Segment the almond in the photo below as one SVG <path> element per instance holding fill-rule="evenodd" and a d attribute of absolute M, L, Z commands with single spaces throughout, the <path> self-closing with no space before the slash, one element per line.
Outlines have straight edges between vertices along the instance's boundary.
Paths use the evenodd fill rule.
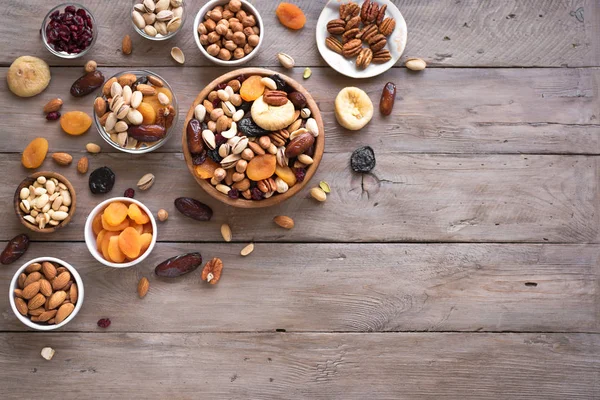
<path fill-rule="evenodd" d="M 15 303 L 16 307 L 20 314 L 26 316 L 28 312 L 28 307 L 26 302 L 22 299 L 17 297 L 16 299 L 15 297 Z"/>
<path fill-rule="evenodd" d="M 36 309 L 41 307 L 45 304 L 46 300 L 46 299 L 41 293 L 37 293 L 34 297 L 29 300 L 28 305 L 28 309 L 31 310 Z"/>
<path fill-rule="evenodd" d="M 17 287 L 14 291 L 14 295 L 19 298 L 23 298 L 23 290 L 18 288 Z"/>
<path fill-rule="evenodd" d="M 290 229 L 294 228 L 294 223 L 293 219 L 287 216 L 275 216 L 273 220 L 276 224 L 285 229 Z"/>
<path fill-rule="evenodd" d="M 136 90 L 141 92 L 144 96 L 152 96 L 156 95 L 156 89 L 153 87 L 149 85 L 145 84 L 139 84 Z"/>
<path fill-rule="evenodd" d="M 41 273 L 37 272 L 33 272 L 28 275 L 24 282 L 24 287 L 26 287 L 30 284 L 34 282 L 36 282 L 40 280 L 42 276 Z"/>
<path fill-rule="evenodd" d="M 18 286 L 20 289 L 24 289 L 25 285 L 24 284 L 27 277 L 28 276 L 24 273 L 21 273 L 18 278 L 17 282 Z"/>
<path fill-rule="evenodd" d="M 111 92 L 111 88 L 113 83 L 118 81 L 116 77 L 113 77 L 106 81 L 103 87 L 103 88 L 102 92 L 104 96 L 110 97 Z"/>
<path fill-rule="evenodd" d="M 86 156 L 82 156 L 84 157 L 81 157 L 77 164 L 77 168 L 78 172 L 82 174 L 86 174 L 88 170 L 89 166 L 89 161 L 87 157 Z"/>
<path fill-rule="evenodd" d="M 139 280 L 137 291 L 140 298 L 144 298 L 148 292 L 149 288 L 149 280 L 145 277 L 144 277 Z"/>
<path fill-rule="evenodd" d="M 137 79 L 136 75 L 132 73 L 126 73 L 118 77 L 118 83 L 122 86 L 129 86 L 133 84 Z M 110 93 L 110 87 L 109 89 L 109 95 Z"/>
<path fill-rule="evenodd" d="M 96 114 L 99 118 L 103 116 L 106 112 L 107 110 L 106 106 L 107 104 L 103 97 L 97 97 L 94 102 L 94 109 Z"/>
<path fill-rule="evenodd" d="M 70 303 L 66 303 L 61 306 L 58 310 L 55 317 L 55 324 L 59 324 L 65 320 L 73 311 L 75 307 L 74 304 Z"/>
<path fill-rule="evenodd" d="M 38 316 L 45 312 L 46 310 L 42 307 L 38 307 L 40 308 L 29 310 L 29 315 L 34 316 Z"/>
<path fill-rule="evenodd" d="M 53 294 L 52 295 L 49 300 L 47 306 L 48 309 L 54 309 L 58 307 L 65 301 L 66 297 L 66 292 L 64 291 L 58 291 Z"/>
<path fill-rule="evenodd" d="M 24 272 L 28 274 L 33 272 L 37 272 L 41 270 L 41 264 L 37 263 L 33 263 L 31 264 L 25 268 Z"/>
<path fill-rule="evenodd" d="M 69 292 L 69 297 L 70 301 L 74 304 L 77 303 L 78 295 L 78 289 L 76 284 L 75 283 L 71 285 Z"/>
<path fill-rule="evenodd" d="M 44 262 L 42 265 L 42 271 L 47 280 L 51 281 L 52 280 L 56 277 L 57 273 L 56 267 L 51 263 L 49 262 Z"/>
<path fill-rule="evenodd" d="M 37 281 L 41 284 L 39 290 L 43 295 L 47 297 L 52 295 L 53 291 L 51 283 L 48 280 L 44 279 L 39 280 L 41 281 Z"/>
<path fill-rule="evenodd" d="M 69 272 L 68 271 L 64 271 L 57 276 L 52 281 L 52 286 L 54 290 L 59 290 L 64 288 L 68 283 L 71 277 Z"/>
<path fill-rule="evenodd" d="M 63 102 L 60 98 L 56 98 L 51 100 L 44 106 L 43 111 L 43 112 L 47 114 L 51 112 L 55 112 L 59 111 L 63 104 Z"/>
<path fill-rule="evenodd" d="M 73 159 L 73 158 L 70 154 L 66 153 L 58 152 L 60 153 L 53 153 L 52 158 L 57 164 L 65 166 L 70 165 Z"/>
<path fill-rule="evenodd" d="M 87 151 L 92 154 L 96 154 L 100 152 L 101 151 L 101 147 L 97 144 L 93 143 L 89 143 L 87 144 L 86 145 L 86 151 Z"/>
<path fill-rule="evenodd" d="M 45 312 L 39 315 L 38 320 L 40 322 L 46 322 L 51 319 L 54 318 L 57 312 L 57 310 L 48 310 L 50 311 L 45 311 Z"/>
<path fill-rule="evenodd" d="M 132 43 L 131 38 L 129 35 L 125 35 L 125 36 L 122 41 L 122 53 L 126 55 L 130 55 L 132 52 Z"/>

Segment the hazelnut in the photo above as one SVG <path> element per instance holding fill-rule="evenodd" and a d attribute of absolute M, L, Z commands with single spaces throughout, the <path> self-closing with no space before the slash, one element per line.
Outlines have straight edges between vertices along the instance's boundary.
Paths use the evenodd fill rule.
<path fill-rule="evenodd" d="M 207 98 L 211 103 L 215 101 L 218 97 L 218 95 L 217 91 L 214 91 L 214 90 L 210 92 Z"/>
<path fill-rule="evenodd" d="M 239 47 L 235 49 L 233 53 L 233 57 L 236 59 L 240 59 L 244 57 L 246 54 L 244 51 L 244 49 L 240 47 Z M 240 104 L 241 106 L 241 103 Z"/>
<path fill-rule="evenodd" d="M 210 20 L 205 21 L 204 24 L 207 30 L 207 32 L 211 32 L 215 30 L 216 26 L 216 22 L 215 21 L 208 19 Z"/>
<path fill-rule="evenodd" d="M 206 46 L 208 46 L 210 44 L 208 39 L 208 35 L 204 34 L 203 34 L 199 37 L 201 45 Z"/>
<path fill-rule="evenodd" d="M 207 124 L 208 129 L 214 132 L 216 131 L 216 122 L 211 120 Z"/>
<path fill-rule="evenodd" d="M 247 41 L 250 46 L 255 47 L 259 44 L 260 38 L 258 35 L 253 34 L 248 37 Z"/>
<path fill-rule="evenodd" d="M 157 214 L 159 221 L 163 222 L 167 220 L 168 218 L 168 213 L 166 210 L 162 209 L 160 209 Z"/>
<path fill-rule="evenodd" d="M 218 11 L 222 13 L 224 10 L 223 6 L 219 6 L 221 5 L 217 6 L 212 10 L 217 11 Z"/>
<path fill-rule="evenodd" d="M 230 97 L 230 101 L 235 107 L 239 107 L 242 103 L 243 101 L 240 94 L 237 94 L 237 93 Z M 236 52 L 234 50 L 234 58 Z M 243 49 L 240 49 L 242 52 L 243 53 Z M 241 85 L 240 86 L 241 88 Z"/>
<path fill-rule="evenodd" d="M 231 18 L 235 15 L 230 9 L 225 9 L 222 13 L 222 17 L 227 20 Z"/>
<path fill-rule="evenodd" d="M 238 46 L 243 47 L 246 43 L 246 35 L 242 32 L 236 32 L 237 33 L 234 33 L 232 41 L 233 40 Z"/>
<path fill-rule="evenodd" d="M 228 29 L 227 33 L 225 35 L 225 39 L 228 40 L 232 40 L 234 35 L 234 32 L 230 29 Z"/>
<path fill-rule="evenodd" d="M 244 27 L 251 27 L 257 24 L 254 16 L 252 15 L 246 17 L 241 20 Z"/>
<path fill-rule="evenodd" d="M 259 27 L 255 25 L 255 26 L 252 27 L 252 28 L 254 32 L 254 34 L 259 35 L 260 33 L 260 29 Z"/>
<path fill-rule="evenodd" d="M 235 167 L 236 171 L 240 173 L 244 173 L 246 170 L 248 163 L 247 161 L 242 159 L 237 162 Z"/>
<path fill-rule="evenodd" d="M 213 177 L 214 177 L 216 181 L 220 182 L 224 180 L 227 174 L 227 172 L 222 168 L 217 168 L 214 170 Z"/>
<path fill-rule="evenodd" d="M 264 149 L 268 149 L 270 147 L 271 143 L 271 139 L 267 136 L 261 136 L 258 141 L 258 143 L 260 146 L 260 147 Z"/>
<path fill-rule="evenodd" d="M 230 29 L 234 32 L 242 32 L 244 28 L 241 22 L 237 21 L 235 22 L 231 22 L 230 20 Z"/>
<path fill-rule="evenodd" d="M 210 114 L 210 118 L 211 120 L 216 122 L 220 117 L 224 116 L 224 112 L 222 108 L 215 108 Z"/>
<path fill-rule="evenodd" d="M 246 27 L 243 29 L 243 33 L 247 36 L 253 35 L 254 33 L 253 29 L 250 27 Z"/>
<path fill-rule="evenodd" d="M 204 35 L 206 35 L 208 32 L 208 30 L 205 24 L 204 23 L 200 23 L 198 26 L 197 30 L 199 34 Z"/>
<path fill-rule="evenodd" d="M 234 92 L 234 93 L 239 91 L 241 87 L 241 84 L 239 80 L 235 79 L 230 81 L 227 83 L 227 86 L 231 87 Z M 231 98 L 230 96 L 230 100 L 231 102 Z"/>
<path fill-rule="evenodd" d="M 217 44 L 213 44 L 209 46 L 208 46 L 206 50 L 207 50 L 208 54 L 215 57 L 219 54 L 220 48 Z"/>
<path fill-rule="evenodd" d="M 223 24 L 218 24 L 215 29 L 215 32 L 222 36 L 223 36 L 227 33 L 228 29 L 228 27 Z"/>
<path fill-rule="evenodd" d="M 230 10 L 235 13 L 239 12 L 241 10 L 242 4 L 240 0 L 231 0 L 229 3 L 229 10 Z"/>
<path fill-rule="evenodd" d="M 247 55 L 251 53 L 253 51 L 254 47 L 249 45 L 250 44 L 246 44 L 243 49 L 245 54 Z"/>
<path fill-rule="evenodd" d="M 215 31 L 212 32 L 208 34 L 208 39 L 209 43 L 213 44 L 220 40 L 221 36 Z"/>
<path fill-rule="evenodd" d="M 222 19 L 222 12 L 215 8 L 214 10 L 208 12 L 207 15 L 208 17 L 216 23 Z"/>
<path fill-rule="evenodd" d="M 243 10 L 240 9 L 240 10 L 236 12 L 236 18 L 238 18 L 241 22 L 247 15 L 247 13 Z"/>
<path fill-rule="evenodd" d="M 237 49 L 238 48 L 237 46 L 233 41 L 229 40 L 224 42 L 224 47 L 230 51 L 233 51 Z"/>
<path fill-rule="evenodd" d="M 229 21 L 227 19 L 223 19 L 219 21 L 217 25 L 223 25 L 227 27 L 228 29 L 229 27 Z"/>
<path fill-rule="evenodd" d="M 86 63 L 84 68 L 85 70 L 85 72 L 91 72 L 95 71 L 97 67 L 97 63 L 95 61 L 91 60 Z"/>
<path fill-rule="evenodd" d="M 248 149 L 243 150 L 241 154 L 241 158 L 244 160 L 248 161 L 254 158 L 254 153 L 251 149 L 247 148 Z"/>
<path fill-rule="evenodd" d="M 233 173 L 232 177 L 233 183 L 234 181 L 236 183 L 241 181 L 245 178 L 245 174 L 243 173 L 236 172 L 234 173 Z M 239 160 L 242 161 L 244 160 Z"/>
<path fill-rule="evenodd" d="M 223 115 L 217 119 L 216 124 L 216 131 L 219 133 L 225 131 L 231 127 L 232 120 L 228 117 L 224 115 Z"/>
<path fill-rule="evenodd" d="M 223 60 L 228 61 L 232 58 L 231 52 L 228 50 L 224 48 L 222 48 L 219 53 L 218 56 L 218 58 Z"/>

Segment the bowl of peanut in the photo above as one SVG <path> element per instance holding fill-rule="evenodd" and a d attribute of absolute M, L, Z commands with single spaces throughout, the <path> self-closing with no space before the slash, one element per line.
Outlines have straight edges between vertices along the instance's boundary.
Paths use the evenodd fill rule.
<path fill-rule="evenodd" d="M 223 66 L 236 66 L 244 64 L 256 56 L 263 41 L 264 33 L 264 27 L 262 19 L 255 7 L 246 0 L 213 0 L 207 2 L 199 11 L 194 21 L 194 38 L 199 49 L 210 61 Z"/>

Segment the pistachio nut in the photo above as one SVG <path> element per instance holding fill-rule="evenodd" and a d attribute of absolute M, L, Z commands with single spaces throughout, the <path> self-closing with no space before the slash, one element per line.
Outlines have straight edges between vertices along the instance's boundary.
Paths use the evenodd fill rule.
<path fill-rule="evenodd" d="M 137 185 L 139 189 L 143 191 L 148 189 L 153 185 L 155 180 L 155 176 L 153 174 L 149 173 L 145 175 L 138 181 Z"/>

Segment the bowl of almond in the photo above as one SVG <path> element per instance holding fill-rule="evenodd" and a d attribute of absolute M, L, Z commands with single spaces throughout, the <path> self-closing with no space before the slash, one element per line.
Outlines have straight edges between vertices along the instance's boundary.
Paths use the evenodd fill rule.
<path fill-rule="evenodd" d="M 244 208 L 260 208 L 277 204 L 299 193 L 315 173 L 323 156 L 325 142 L 324 127 L 319 108 L 311 96 L 299 83 L 284 75 L 262 68 L 247 68 L 228 73 L 211 82 L 198 96 L 188 112 L 184 127 L 182 142 L 185 160 L 191 173 L 202 188 L 211 196 L 229 205 Z"/>
<path fill-rule="evenodd" d="M 12 310 L 22 323 L 35 330 L 46 331 L 57 329 L 67 324 L 74 318 L 81 308 L 84 296 L 84 288 L 82 279 L 74 267 L 61 259 L 50 257 L 40 257 L 23 264 L 16 272 L 11 282 L 10 287 L 9 299 Z"/>

